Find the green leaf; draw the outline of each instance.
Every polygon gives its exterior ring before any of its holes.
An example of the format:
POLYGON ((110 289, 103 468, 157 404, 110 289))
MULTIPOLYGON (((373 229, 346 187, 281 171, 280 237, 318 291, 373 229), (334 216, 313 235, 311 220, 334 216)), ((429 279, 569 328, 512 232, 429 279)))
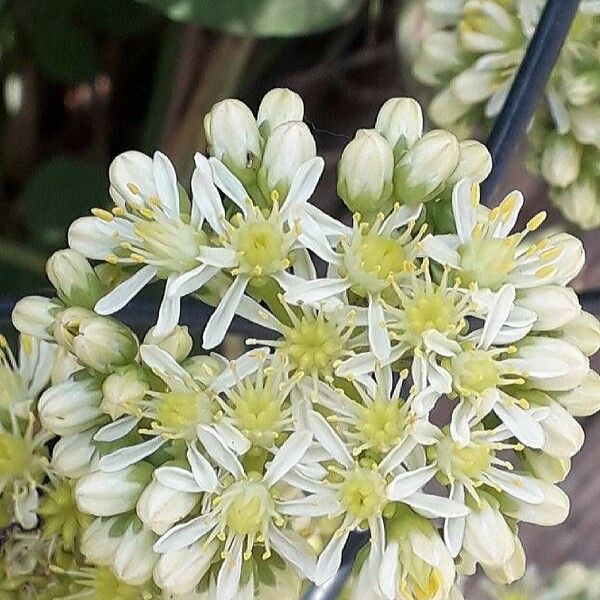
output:
POLYGON ((61 156, 43 163, 28 181, 22 193, 22 199, 26 223, 35 241, 49 248, 54 248, 65 245, 67 228, 75 218, 87 214, 92 207, 106 205, 108 183, 103 170, 82 159, 61 156))
POLYGON ((31 39, 35 60, 41 72, 51 81, 69 84, 92 80, 97 72, 99 62, 98 49, 93 35, 88 31, 77 27, 69 21, 67 10, 59 6, 57 12, 53 14, 53 7, 57 2, 50 2, 46 5, 38 1, 39 12, 32 22, 31 39))
POLYGON ((273 36, 298 36, 327 30, 338 26, 351 19, 363 4, 363 0, 137 0, 151 6, 165 14, 172 20, 195 23, 205 28, 221 30, 236 34, 251 35, 260 37, 273 36))

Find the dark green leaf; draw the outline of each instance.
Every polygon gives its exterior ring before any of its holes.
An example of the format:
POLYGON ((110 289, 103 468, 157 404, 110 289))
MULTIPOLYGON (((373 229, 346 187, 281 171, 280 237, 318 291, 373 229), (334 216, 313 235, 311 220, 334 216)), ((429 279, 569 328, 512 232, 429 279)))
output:
POLYGON ((107 205, 107 180, 103 170, 83 160, 69 157, 57 157, 42 164, 27 183, 22 194, 22 199, 26 223, 35 240, 45 246, 54 248, 65 244, 67 228, 74 219, 89 213, 90 207, 107 205))
POLYGON ((363 3, 363 0, 138 0, 162 12, 174 21, 192 22, 207 28, 227 31, 231 33, 259 36, 298 36, 326 30, 337 26, 352 18, 363 3))

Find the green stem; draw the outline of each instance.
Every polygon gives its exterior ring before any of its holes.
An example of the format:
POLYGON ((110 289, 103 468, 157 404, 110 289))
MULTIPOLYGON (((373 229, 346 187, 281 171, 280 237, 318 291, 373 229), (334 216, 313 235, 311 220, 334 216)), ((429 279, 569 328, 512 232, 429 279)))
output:
POLYGON ((30 248, 17 242, 0 237, 0 261, 6 263, 39 273, 45 273, 45 268, 46 258, 30 248))

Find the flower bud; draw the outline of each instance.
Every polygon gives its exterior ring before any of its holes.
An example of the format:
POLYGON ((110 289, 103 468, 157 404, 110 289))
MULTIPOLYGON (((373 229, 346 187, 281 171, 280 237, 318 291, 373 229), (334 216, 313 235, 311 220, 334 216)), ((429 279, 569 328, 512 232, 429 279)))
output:
POLYGON ((292 121, 283 124, 274 129, 267 140, 264 150, 262 163, 258 173, 258 184, 264 196, 272 200, 277 198, 283 200, 289 190, 292 181, 299 167, 308 160, 316 156, 316 146, 315 141, 309 129, 304 122, 292 121))
POLYGON ((304 114, 304 106, 302 98, 296 93, 287 88, 276 88, 269 91, 263 98, 258 109, 257 121, 260 131, 266 139, 276 127, 284 123, 292 121, 302 121, 304 114))
POLYGON ((376 120, 375 129, 386 138, 393 150, 396 158, 408 149, 412 148, 418 139, 422 136, 423 124, 423 117, 421 108, 418 102, 411 98, 391 98, 384 103, 380 109, 376 120))
POLYGON ((216 376, 220 374, 226 367, 227 363, 220 360, 214 356, 200 355, 196 355, 190 357, 183 362, 182 366, 190 373, 194 380, 205 386, 208 386, 216 376))
POLYGON ((118 518, 114 517, 109 519, 104 519, 96 518, 85 530, 82 536, 80 547, 82 553, 88 563, 103 566, 109 566, 112 562, 114 556, 124 536, 111 536, 110 532, 118 518))
POLYGON ((169 353, 177 362, 183 361, 190 353, 193 347, 193 340, 186 326, 177 325, 167 336, 159 337, 154 334, 155 327, 152 327, 145 335, 143 343, 157 346, 169 353))
POLYGON ((80 478, 90 471, 93 458, 95 454, 95 446, 92 439, 96 429, 86 430, 85 432, 62 436, 55 445, 52 452, 52 467, 61 477, 80 478))
POLYGON ((153 575, 155 583, 163 590, 171 594, 186 594, 194 590, 207 572, 214 558, 218 545, 218 541, 214 540, 207 545, 197 542, 187 547, 161 555, 154 569, 153 575))
POLYGON ((596 317, 584 311, 580 311, 577 317, 566 324, 557 332, 561 339, 576 347, 587 356, 593 356, 600 348, 600 323, 596 317))
POLYGON ((415 205, 431 199, 444 188, 446 182, 458 166, 460 158, 460 146, 456 136, 444 130, 433 130, 422 136, 404 156, 396 167, 394 174, 394 191, 396 199, 403 204, 415 205))
POLYGON ((574 136, 580 143, 593 145, 600 148, 600 105, 595 103, 579 108, 572 108, 570 111, 572 131, 574 136))
POLYGON ((581 240, 567 233, 558 233, 548 237, 548 248, 560 248, 561 252, 560 260, 556 264, 557 270, 553 277, 551 282, 560 285, 565 285, 571 281, 582 269, 585 262, 585 252, 581 240))
POLYGON ((83 512, 101 517, 117 515, 134 509, 141 494, 151 479, 153 469, 152 465, 146 462, 140 462, 134 465, 118 471, 110 472, 96 471, 85 476, 77 482, 75 493, 78 508, 83 512))
POLYGON ((504 585, 510 584, 519 579, 525 574, 526 564, 526 556, 522 545, 517 535, 515 535, 515 550, 510 559, 501 566, 494 566, 482 565, 484 571, 490 580, 496 583, 504 585))
POLYGON ((462 179, 467 178, 476 183, 480 183, 485 180, 491 171, 492 167, 492 161, 491 156, 487 148, 479 142, 474 140, 466 140, 459 143, 460 157, 458 165, 448 180, 448 185, 453 185, 462 179))
POLYGON ((476 53, 501 52, 521 48, 525 41, 520 22, 516 15, 512 14, 499 3, 489 0, 482 0, 475 2, 469 2, 465 4, 463 15, 459 28, 460 37, 465 48, 476 53))
POLYGON ((138 343, 136 337, 130 329, 112 317, 102 316, 93 316, 80 321, 76 334, 73 339, 73 352, 82 363, 90 368, 102 373, 109 373, 117 367, 130 364, 136 357, 138 350, 138 343))
POLYGON ((566 392, 556 393, 552 396, 570 412, 574 417, 583 417, 592 415, 600 410, 600 375, 594 371, 590 370, 583 382, 578 387, 566 392))
POLYGON ((524 462, 533 475, 537 478, 550 483, 558 483, 563 482, 570 470, 571 466, 571 459, 563 457, 559 458, 551 456, 540 450, 535 450, 527 448, 522 453, 524 462))
POLYGON ((248 181, 254 178, 253 172, 259 167, 261 155, 261 141, 258 126, 250 109, 242 102, 235 99, 227 99, 215 104, 204 120, 204 125, 209 153, 225 163, 228 168, 244 181, 248 181))
POLYGON ((542 488, 544 495, 544 499, 542 503, 538 503, 532 504, 513 498, 509 505, 505 506, 503 512, 507 515, 516 519, 542 526, 554 526, 564 522, 569 512, 570 504, 568 496, 558 487, 550 483, 538 480, 537 485, 542 488))
POLYGON ((13 324, 18 331, 39 339, 49 341, 53 341, 52 330, 56 313, 64 307, 59 301, 39 296, 27 296, 18 301, 15 306, 12 313, 12 320, 13 324))
POLYGON ((102 396, 101 379, 82 370, 75 373, 64 382, 49 388, 43 393, 38 402, 39 417, 44 428, 58 435, 69 435, 79 433, 89 428, 100 420, 103 416, 99 406, 102 396))
POLYGON ((378 131, 361 129, 357 132, 355 138, 344 148, 338 167, 337 192, 351 211, 356 211, 371 215, 381 211, 385 212, 389 207, 387 203, 391 196, 393 188, 393 175, 394 161, 392 149, 386 139, 378 131))
POLYGON ((55 346, 53 363, 50 381, 53 386, 66 381, 69 377, 82 368, 76 357, 68 350, 61 346, 55 346))
POLYGON ((466 129, 462 132, 465 137, 468 133, 468 126, 460 122, 467 114, 471 108, 469 104, 462 102, 450 86, 442 89, 439 93, 435 95, 430 104, 428 110, 431 120, 440 127, 451 128, 456 135, 464 136, 459 134, 458 129, 466 129))
POLYGON ((554 285, 544 285, 520 290, 515 301, 517 305, 532 311, 537 314, 537 319, 533 326, 533 330, 540 331, 545 331, 557 329, 576 318, 580 314, 581 308, 576 293, 570 288, 554 285))
POLYGON ((564 78, 564 84, 561 89, 562 89, 569 103, 575 106, 582 106, 593 103, 600 90, 600 82, 596 71, 586 72, 576 75, 567 74, 564 78))
POLYGON ((568 136, 553 135, 546 143, 542 156, 541 163, 541 172, 545 180, 551 185, 561 188, 565 188, 572 184, 577 178, 579 174, 581 162, 581 148, 572 137, 568 136))
POLYGON ((600 203, 598 200, 598 191, 596 183, 591 177, 583 177, 565 189, 563 190, 555 189, 551 190, 551 197, 554 202, 568 219, 576 224, 583 229, 588 230, 594 229, 600 226, 600 203))
POLYGON ((133 586, 145 584, 151 577, 153 568, 159 557, 152 548, 156 538, 150 530, 144 527, 137 529, 131 524, 122 539, 113 557, 112 566, 114 572, 121 581, 133 586))
POLYGON ((449 73, 458 71, 463 66, 466 53, 462 47, 456 32, 442 30, 431 33, 424 38, 413 64, 413 72, 417 80, 429 86, 435 86, 440 84, 443 77, 449 73))
POLYGON ((162 535, 174 524, 189 514, 196 504, 199 498, 198 494, 178 491, 168 487, 154 480, 147 486, 137 502, 136 511, 138 516, 144 524, 158 535, 162 535))
POLYGON ((59 311, 56 313, 52 328, 52 334, 54 339, 57 343, 71 352, 73 352, 73 342, 82 321, 86 319, 95 317, 96 313, 88 309, 80 307, 70 307, 59 311))
POLYGON ((104 381, 102 385, 102 390, 103 396, 99 407, 102 412, 111 416, 112 420, 116 420, 120 417, 126 414, 135 414, 140 403, 150 388, 143 369, 135 365, 131 365, 120 369, 108 376, 104 381))
POLYGON ((88 261, 84 256, 74 250, 65 249, 56 252, 47 260, 46 271, 48 278, 55 288, 60 299, 64 301, 68 306, 80 306, 91 309, 100 297, 107 291, 88 261))

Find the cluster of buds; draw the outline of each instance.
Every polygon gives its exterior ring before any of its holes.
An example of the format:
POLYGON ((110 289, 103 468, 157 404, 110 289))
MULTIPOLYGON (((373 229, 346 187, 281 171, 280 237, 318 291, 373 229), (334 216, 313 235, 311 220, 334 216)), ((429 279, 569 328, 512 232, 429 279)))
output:
POLYGON ((600 348, 600 322, 582 309, 569 283, 584 265, 583 245, 567 233, 524 239, 542 224, 545 214, 534 216, 522 230, 513 232, 524 198, 513 191, 493 211, 479 204, 479 182, 489 171, 489 156, 477 142, 460 143, 446 131, 422 135, 421 107, 409 98, 390 99, 380 110, 374 130, 360 132, 345 150, 338 170, 340 194, 349 206, 360 207, 349 227, 309 203, 324 166, 303 123, 301 98, 289 90, 273 90, 261 102, 257 120, 242 103, 230 99, 216 105, 206 118, 210 157, 197 153, 189 197, 166 156, 128 152, 116 158, 110 169, 112 211, 97 210, 70 226, 70 249, 59 251, 48 261, 48 276, 56 290, 56 298, 26 297, 15 306, 12 320, 19 331, 54 351, 56 378, 42 380, 29 406, 43 435, 54 438, 38 511, 42 535, 72 559, 50 556, 44 564, 72 598, 209 600, 299 598, 310 583, 325 585, 339 570, 345 544, 354 530, 369 530, 372 542, 357 560, 351 598, 442 600, 460 598, 458 575, 473 573, 478 564, 493 582, 511 583, 525 572, 525 554, 517 533, 520 521, 551 527, 567 518, 570 501, 560 487, 585 436, 576 419, 600 410, 600 377, 590 369, 588 357, 600 348), (188 296, 215 307, 201 338, 204 352, 219 346, 236 315, 254 323, 265 339, 246 339, 250 349, 232 361, 216 352, 194 354, 189 330, 179 323, 181 297, 188 296), (142 338, 112 315, 152 281, 166 282, 156 324, 142 338))
MULTIPOLYGON (((419 81, 437 90, 429 111, 432 120, 439 126, 448 128, 462 138, 478 126, 487 126, 501 110, 544 6, 544 2, 526 0, 521 2, 494 0, 417 0, 407 12, 401 25, 403 34, 418 38, 407 50, 411 57, 414 75, 419 81)), ((599 176, 600 142, 600 54, 599 50, 600 18, 597 3, 583 1, 546 90, 545 98, 538 110, 529 136, 531 148, 529 166, 533 172, 541 174, 550 187, 550 196, 566 217, 585 230, 600 226, 599 176)))

